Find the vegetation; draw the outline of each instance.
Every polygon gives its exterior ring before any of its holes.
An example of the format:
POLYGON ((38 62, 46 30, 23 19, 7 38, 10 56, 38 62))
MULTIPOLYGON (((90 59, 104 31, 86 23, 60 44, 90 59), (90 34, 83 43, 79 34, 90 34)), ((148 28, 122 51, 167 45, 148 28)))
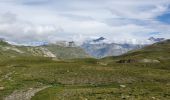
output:
POLYGON ((52 44, 47 45, 43 46, 21 46, 11 45, 4 41, 0 41, 0 55, 4 57, 9 57, 11 58, 19 56, 32 56, 49 57, 54 57, 58 59, 66 59, 81 58, 85 58, 90 57, 84 50, 79 47, 64 47, 52 44))
POLYGON ((34 56, 19 56, 12 58, 8 57, 0 56, 0 72, 0 100, 8 96, 12 93, 17 90, 19 91, 23 90, 27 91, 31 88, 37 88, 45 86, 49 87, 36 93, 32 98, 32 100, 114 100, 112 99, 120 100, 124 99, 131 100, 170 100, 170 60, 169 56, 170 46, 170 42, 165 42, 156 44, 149 46, 137 51, 131 52, 125 55, 117 57, 109 57, 101 59, 86 58, 82 59, 60 60, 57 61, 51 58, 38 57, 34 56), (148 59, 158 60, 161 62, 143 62, 121 63, 116 62, 122 59, 135 59, 139 60, 148 59))
POLYGON ((45 45, 47 46, 43 46, 43 47, 48 49, 49 50, 55 55, 57 55, 55 56, 59 59, 66 59, 79 58, 83 58, 90 57, 82 48, 78 47, 65 47, 53 45, 45 45))

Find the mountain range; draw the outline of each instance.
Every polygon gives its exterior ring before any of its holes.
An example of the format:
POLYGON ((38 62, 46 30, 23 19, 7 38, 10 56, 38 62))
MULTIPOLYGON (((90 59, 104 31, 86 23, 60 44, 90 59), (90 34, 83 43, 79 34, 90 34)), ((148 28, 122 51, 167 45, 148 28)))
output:
MULTIPOLYGON (((58 100, 62 99, 67 100, 78 100, 82 98, 85 100, 89 100, 93 99, 96 100, 100 100, 104 99, 111 100, 115 99, 118 100, 157 100, 170 100, 170 84, 169 86, 170 80, 170 40, 166 40, 146 46, 140 49, 136 50, 129 51, 129 52, 120 56, 113 56, 107 57, 100 59, 90 58, 76 59, 72 59, 66 60, 67 57, 74 58, 81 54, 85 53, 81 48, 75 47, 62 47, 55 44, 50 44, 43 46, 20 46, 12 45, 4 41, 0 41, 0 100, 58 100), (57 60, 48 57, 55 57, 56 56, 57 60), (64 59, 58 59, 59 57, 64 59)), ((124 49, 130 46, 128 45, 123 45, 124 49)), ((86 54, 84 54, 84 58, 86 54)))
MULTIPOLYGON (((38 42, 29 43, 29 45, 27 46, 11 44, 7 42, 3 39, 0 39, 0 53, 5 56, 7 52, 9 57, 15 57, 16 55, 25 56, 25 55, 30 56, 36 56, 51 57, 59 59, 63 59, 82 58, 92 57, 97 58, 101 58, 109 56, 118 56, 126 53, 133 50, 137 50, 144 47, 148 45, 149 44, 140 44, 122 43, 108 43, 105 37, 100 37, 99 38, 91 40, 86 41, 81 45, 79 46, 78 47, 74 41, 69 42, 65 41, 57 41, 56 43, 38 42)), ((156 38, 152 37, 148 39, 151 43, 160 42, 166 40, 163 38, 156 38)))
MULTIPOLYGON (((90 55, 97 58, 101 58, 109 56, 118 56, 128 52, 128 51, 135 50, 139 49, 149 44, 140 44, 124 43, 108 43, 104 41, 107 40, 103 37, 100 37, 100 38, 85 42, 81 47, 90 55)), ((163 38, 156 38, 152 37, 147 40, 151 43, 153 43, 160 42, 166 40, 163 38)))

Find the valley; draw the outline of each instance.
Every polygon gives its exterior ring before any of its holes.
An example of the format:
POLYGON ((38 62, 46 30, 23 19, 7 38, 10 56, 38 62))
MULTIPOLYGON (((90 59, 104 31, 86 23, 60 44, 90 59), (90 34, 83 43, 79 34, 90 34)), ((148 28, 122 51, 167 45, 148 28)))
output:
POLYGON ((0 100, 170 100, 170 0, 0 0, 0 83, 0 100))
MULTIPOLYGON (((114 57, 113 56, 100 59, 90 58, 91 57, 81 58, 67 59, 63 60, 52 57, 45 57, 41 55, 38 56, 33 53, 27 53, 23 54, 19 51, 15 49, 7 49, 12 51, 1 50, 3 45, 10 45, 3 42, 1 42, 0 71, 0 99, 9 100, 15 100, 10 98, 13 97, 18 100, 23 100, 23 96, 27 100, 78 100, 114 100, 112 99, 120 100, 124 99, 131 100, 133 99, 138 100, 166 100, 170 99, 170 57, 169 59, 170 51, 170 41, 167 40, 162 42, 156 43, 150 46, 147 46, 141 49, 129 52, 123 55, 114 57), (118 61, 126 61, 120 63, 118 61), (160 62, 154 62, 155 60, 160 62)), ((21 50, 25 52, 23 48, 21 50)), ((43 54, 42 52, 37 54, 43 54)))

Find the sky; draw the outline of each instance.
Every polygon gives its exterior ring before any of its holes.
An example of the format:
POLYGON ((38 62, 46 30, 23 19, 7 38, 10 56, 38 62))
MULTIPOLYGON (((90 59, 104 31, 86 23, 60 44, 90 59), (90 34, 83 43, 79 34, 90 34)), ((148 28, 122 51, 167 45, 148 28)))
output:
POLYGON ((130 41, 137 43, 143 42, 150 37, 170 38, 170 0, 0 0, 0 38, 5 38, 6 40, 18 43, 26 43, 30 42, 39 41, 54 42, 64 40, 81 42, 85 40, 92 39, 100 37, 104 37, 110 41, 117 42, 130 41))

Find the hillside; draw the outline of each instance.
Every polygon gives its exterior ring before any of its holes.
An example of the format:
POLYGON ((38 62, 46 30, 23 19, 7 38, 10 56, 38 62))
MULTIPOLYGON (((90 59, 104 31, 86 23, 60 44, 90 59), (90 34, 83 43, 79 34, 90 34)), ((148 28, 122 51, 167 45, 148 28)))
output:
POLYGON ((47 49, 58 58, 61 59, 65 59, 68 58, 66 59, 79 58, 85 58, 90 57, 82 48, 78 47, 67 47, 59 46, 51 44, 51 45, 42 46, 42 47, 47 49))
POLYGON ((100 60, 91 58, 77 59, 58 61, 48 58, 32 56, 24 57, 20 57, 0 59, 0 99, 9 100, 23 100, 23 98, 26 100, 76 100, 114 100, 112 99, 119 100, 125 99, 130 100, 170 100, 170 60, 168 56, 170 56, 169 52, 170 48, 169 49, 170 41, 168 40, 163 42, 157 43, 139 50, 130 52, 124 55, 116 57, 109 57, 101 59, 100 60), (160 62, 139 62, 144 59, 157 60, 160 62), (130 60, 130 62, 125 61, 130 60), (125 60, 121 62, 118 61, 125 60))
POLYGON ((142 49, 129 51, 129 52, 123 55, 115 57, 106 57, 100 60, 101 62, 102 63, 107 64, 111 64, 115 63, 120 64, 135 64, 139 65, 138 64, 143 66, 147 66, 155 68, 161 68, 170 69, 169 65, 170 59, 170 51, 169 53, 170 49, 170 40, 166 40, 166 41, 159 42, 149 46, 147 46, 143 48, 142 49))
POLYGON ((162 61, 167 60, 169 60, 170 59, 169 55, 170 57, 170 40, 166 40, 166 41, 159 42, 152 45, 151 45, 144 47, 141 49, 129 51, 129 52, 123 55, 115 57, 107 57, 102 60, 107 59, 105 60, 112 59, 116 59, 114 60, 123 59, 130 59, 134 60, 139 61, 143 59, 149 59, 162 61))
POLYGON ((78 58, 84 58, 89 57, 87 53, 85 53, 85 51, 79 47, 64 47, 56 45, 37 46, 22 46, 12 45, 4 41, 1 41, 0 44, 0 52, 1 56, 5 57, 9 58, 7 57, 25 56, 36 56, 49 57, 61 59, 65 59, 78 58))
POLYGON ((160 59, 165 58, 169 58, 170 52, 170 40, 166 40, 166 41, 161 42, 153 44, 154 45, 148 46, 147 46, 139 50, 137 50, 134 52, 130 52, 124 55, 122 55, 126 57, 126 56, 130 57, 143 58, 143 57, 152 58, 160 59))

